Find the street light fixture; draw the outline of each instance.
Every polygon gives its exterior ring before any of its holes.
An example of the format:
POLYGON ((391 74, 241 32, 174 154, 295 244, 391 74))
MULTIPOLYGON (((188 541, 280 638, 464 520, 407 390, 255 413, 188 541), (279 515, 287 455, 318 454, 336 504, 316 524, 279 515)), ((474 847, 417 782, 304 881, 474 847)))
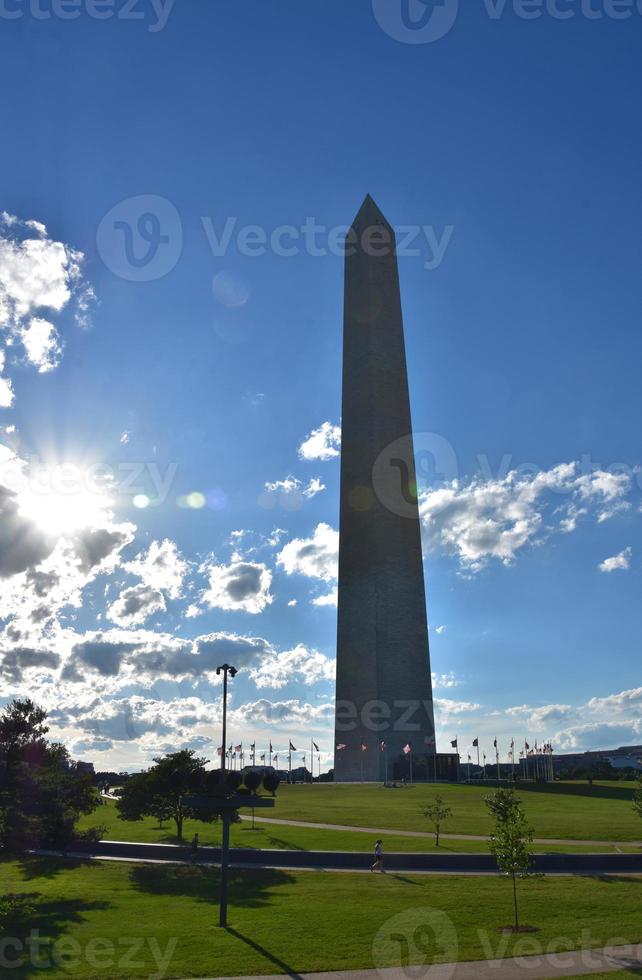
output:
POLYGON ((227 698, 228 674, 233 679, 238 672, 236 668, 226 663, 216 668, 216 675, 223 673, 223 707, 222 730, 222 743, 221 760, 222 782, 225 780, 225 771, 226 767, 225 762, 226 754, 227 722, 227 698))
MULTIPOLYGON (((227 809, 222 814, 221 878, 220 885, 220 915, 219 922, 221 927, 225 928, 227 923, 229 859, 230 813, 227 809)), ((223 708, 222 731, 221 776, 222 792, 225 793, 225 760, 227 731, 227 696, 228 674, 232 679, 238 672, 236 668, 226 663, 216 668, 216 675, 223 673, 223 708)))

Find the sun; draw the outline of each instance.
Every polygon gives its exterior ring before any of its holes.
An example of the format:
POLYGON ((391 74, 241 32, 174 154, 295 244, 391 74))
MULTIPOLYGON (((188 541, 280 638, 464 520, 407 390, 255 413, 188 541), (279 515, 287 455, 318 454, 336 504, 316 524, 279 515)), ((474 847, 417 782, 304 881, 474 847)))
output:
POLYGON ((67 469, 64 481, 57 479, 52 471, 43 471, 19 493, 17 502, 20 515, 36 524, 46 534, 61 535, 93 526, 102 526, 111 517, 112 499, 99 487, 89 488, 85 475, 78 467, 72 470, 67 469))

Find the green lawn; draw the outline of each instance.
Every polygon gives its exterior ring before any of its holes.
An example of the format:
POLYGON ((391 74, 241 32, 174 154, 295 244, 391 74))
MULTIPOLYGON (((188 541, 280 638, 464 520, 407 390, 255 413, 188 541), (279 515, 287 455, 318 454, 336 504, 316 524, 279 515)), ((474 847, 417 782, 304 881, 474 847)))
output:
MULTIPOLYGON (((370 851, 374 845, 373 835, 367 832, 352 832, 301 828, 257 823, 254 831, 249 820, 231 827, 231 843, 233 847, 243 847, 272 849, 370 851)), ((81 829, 101 824, 105 826, 104 839, 138 841, 148 843, 176 843, 174 823, 166 823, 162 829, 155 819, 149 818, 136 822, 127 822, 120 820, 114 803, 107 801, 91 815, 82 819, 79 825, 81 829)), ((406 837, 385 834, 384 847, 389 852, 416 852, 437 851, 433 837, 406 837)), ((188 820, 184 826, 184 840, 189 841, 197 831, 201 844, 219 846, 221 841, 220 825, 188 820)), ((488 852, 488 844, 483 841, 471 841, 442 838, 438 852, 488 852)), ((565 851, 578 852, 587 850, 586 846, 582 847, 547 845, 534 845, 534 850, 553 852, 565 851)), ((591 852, 609 852, 615 849, 591 847, 591 852)), ((430 826, 426 823, 423 829, 427 831, 430 826)))
MULTIPOLYGON (((34 858, 0 863, 0 892, 30 892, 38 913, 29 924, 46 941, 68 939, 79 945, 55 946, 54 953, 75 956, 68 964, 44 970, 31 965, 7 973, 16 980, 43 975, 56 980, 69 976, 97 980, 148 977, 156 972, 170 978, 365 968, 399 965, 404 936, 411 941, 408 962, 423 963, 433 960, 476 959, 533 952, 534 940, 543 951, 553 940, 564 940, 576 947, 641 941, 640 909, 642 881, 632 877, 590 878, 541 878, 519 883, 524 920, 540 929, 536 934, 517 938, 504 936, 497 929, 511 920, 511 891, 508 881, 494 877, 426 877, 397 874, 380 875, 282 871, 231 872, 230 932, 216 928, 218 872, 214 869, 121 863, 69 862, 34 858), (160 969, 151 950, 171 952, 169 966, 160 969), (415 930, 436 913, 436 932, 415 930), (418 934, 422 951, 411 942, 418 934)), ((53 949, 49 941, 41 950, 49 958, 53 949)))
MULTIPOLYGON (((437 787, 422 785, 394 790, 375 785, 345 785, 328 783, 311 785, 283 785, 279 787, 274 815, 281 818, 389 829, 424 831, 429 828, 421 810, 439 791, 453 811, 453 816, 442 829, 452 833, 487 834, 491 833, 491 822, 482 798, 493 790, 484 787, 448 784, 437 787)), ((557 783, 544 786, 518 786, 517 795, 523 799, 526 813, 538 837, 630 841, 642 841, 642 821, 632 808, 634 783, 596 783, 592 788, 586 783, 557 783)))
POLYGON ((573 977, 572 980, 622 980, 622 978, 636 978, 639 980, 642 972, 638 969, 631 970, 627 969, 612 972, 594 973, 573 977))

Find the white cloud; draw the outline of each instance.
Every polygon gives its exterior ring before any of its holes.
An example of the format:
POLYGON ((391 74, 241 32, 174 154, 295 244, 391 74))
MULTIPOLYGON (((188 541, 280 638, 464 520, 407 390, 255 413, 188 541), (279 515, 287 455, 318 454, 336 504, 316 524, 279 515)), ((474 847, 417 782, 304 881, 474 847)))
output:
POLYGON ((341 443, 341 427, 326 421, 321 426, 310 433, 299 447, 298 452, 300 458, 307 461, 319 460, 326 461, 339 456, 341 443))
POLYGON ((170 598, 176 599, 181 596, 183 581, 189 569, 189 563, 182 558, 175 543, 168 538, 161 541, 153 541, 146 552, 140 554, 133 560, 127 563, 124 567, 126 571, 140 578, 143 583, 151 589, 165 591, 170 598))
POLYGON ((259 723, 268 726, 280 726, 287 725, 308 734, 310 730, 309 726, 314 723, 325 723, 330 724, 334 718, 334 706, 331 702, 314 706, 296 699, 277 702, 272 702, 266 699, 261 699, 254 702, 248 702, 231 713, 231 719, 238 728, 259 723))
POLYGON ((209 589, 203 593, 202 601, 211 607, 234 611, 241 611, 258 615, 267 605, 271 604, 274 598, 270 591, 272 580, 272 574, 265 564, 245 561, 233 561, 228 565, 214 565, 209 567, 209 589))
POLYGON ((608 573, 618 570, 629 570, 632 556, 632 549, 628 547, 617 555, 608 558, 601 562, 598 567, 601 572, 608 573))
POLYGON ((339 533, 328 525, 320 522, 315 529, 311 538, 303 539, 294 539, 286 544, 277 556, 277 564, 283 568, 288 575, 296 573, 328 582, 337 579, 338 559, 339 533))
POLYGON ((83 280, 81 271, 84 255, 63 243, 48 238, 45 226, 36 221, 23 221, 3 211, 0 215, 0 327, 5 333, 8 345, 21 343, 27 360, 41 372, 50 370, 58 364, 62 347, 56 328, 51 321, 51 316, 62 312, 75 299, 76 320, 82 326, 86 326, 88 321, 87 310, 93 295, 90 287, 83 280), (40 315, 46 310, 48 319, 40 315))
POLYGON ((335 588, 329 593, 318 596, 312 599, 312 605, 320 607, 337 607, 338 603, 338 590, 335 588))
POLYGON ((326 489, 325 485, 321 482, 320 478, 312 478, 302 492, 305 497, 311 498, 326 489))
POLYGON ((107 616, 113 621, 120 625, 129 626, 142 623, 151 615, 165 610, 166 606, 163 593, 144 584, 140 584, 123 590, 118 598, 107 610, 107 616))
POLYGON ((523 475, 513 470, 506 477, 488 481, 476 480, 462 486, 456 481, 440 488, 424 491, 419 498, 420 514, 428 548, 441 550, 458 558, 461 568, 469 572, 477 572, 494 559, 506 564, 512 563, 518 551, 529 544, 536 544, 554 530, 568 532, 573 531, 579 518, 593 509, 598 522, 611 517, 625 502, 620 499, 630 491, 632 479, 626 474, 615 474, 599 470, 589 474, 582 474, 577 463, 565 463, 546 471, 523 475), (556 496, 566 498, 561 506, 551 507, 556 496), (544 519, 547 508, 550 512, 548 524, 544 519))
POLYGON ((0 408, 7 408, 12 405, 14 396, 12 384, 11 380, 2 376, 5 364, 5 354, 4 350, 0 349, 0 408))
POLYGON ((262 659, 260 665, 251 671, 250 675, 258 688, 281 688, 296 680, 300 680, 308 686, 323 680, 333 680, 335 675, 335 661, 317 651, 306 648, 303 644, 299 644, 295 649, 269 655, 262 659))
POLYGON ((36 367, 40 373, 45 373, 57 367, 60 361, 62 350, 57 332, 53 324, 41 317, 32 317, 24 328, 21 337, 28 361, 36 367))
POLYGON ((324 485, 319 478, 311 478, 306 485, 299 478, 289 475, 283 480, 265 483, 265 490, 269 493, 279 493, 285 496, 299 494, 309 499, 326 489, 324 485))
POLYGON ((460 701, 456 701, 451 699, 435 698, 434 703, 439 712, 444 716, 456 715, 479 711, 482 705, 476 703, 460 701))
POLYGON ((577 725, 558 732, 554 737, 554 749, 559 752, 565 752, 588 751, 592 749, 614 749, 627 744, 639 744, 642 734, 642 723, 639 718, 626 723, 597 722, 577 725))
POLYGON ((434 688, 451 688, 456 686, 460 683, 455 677, 454 673, 450 672, 445 674, 437 674, 433 672, 432 675, 432 683, 434 688))

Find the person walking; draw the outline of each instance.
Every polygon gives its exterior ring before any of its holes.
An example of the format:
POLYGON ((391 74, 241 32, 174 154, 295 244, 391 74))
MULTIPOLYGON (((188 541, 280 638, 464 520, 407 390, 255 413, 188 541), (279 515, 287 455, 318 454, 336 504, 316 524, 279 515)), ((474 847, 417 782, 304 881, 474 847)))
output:
POLYGON ((374 852, 375 860, 371 867, 371 871, 377 870, 384 874, 383 860, 384 862, 383 853, 383 847, 382 842, 380 839, 376 841, 374 852))

